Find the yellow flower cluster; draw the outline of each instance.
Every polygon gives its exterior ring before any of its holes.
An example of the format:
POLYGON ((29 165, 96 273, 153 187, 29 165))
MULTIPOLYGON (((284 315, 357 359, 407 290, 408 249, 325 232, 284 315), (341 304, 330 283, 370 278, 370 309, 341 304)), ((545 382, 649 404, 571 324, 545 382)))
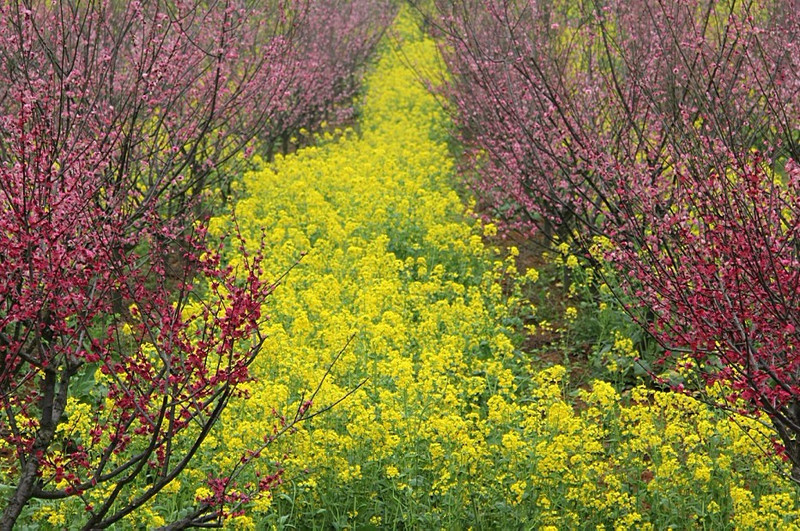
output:
POLYGON ((366 379, 365 385, 323 416, 301 425, 276 454, 291 450, 284 463, 311 505, 318 505, 322 484, 342 487, 379 474, 397 493, 411 498, 457 494, 458 505, 469 506, 469 492, 480 492, 493 482, 491 442, 485 436, 487 398, 515 404, 512 332, 500 324, 516 300, 505 295, 499 281, 513 266, 513 261, 495 261, 480 237, 493 231, 468 222, 461 199, 448 184, 454 164, 447 149, 444 113, 414 74, 438 70, 435 44, 418 36, 413 19, 400 19, 393 36, 402 43, 402 52, 389 47, 369 78, 359 135, 350 130, 286 158, 281 157, 246 177, 247 197, 236 204, 236 218, 245 236, 255 241, 263 229, 272 253, 264 267, 277 277, 303 253, 308 253, 280 286, 264 311, 272 317, 262 332, 270 338, 252 370, 260 382, 249 389, 250 398, 233 405, 225 417, 216 465, 226 466, 243 450, 270 434, 277 421, 272 408, 290 417, 300 400, 307 398, 332 368, 314 401, 314 410, 333 403, 366 379), (335 354, 346 345, 350 336, 355 338, 331 368, 335 354))

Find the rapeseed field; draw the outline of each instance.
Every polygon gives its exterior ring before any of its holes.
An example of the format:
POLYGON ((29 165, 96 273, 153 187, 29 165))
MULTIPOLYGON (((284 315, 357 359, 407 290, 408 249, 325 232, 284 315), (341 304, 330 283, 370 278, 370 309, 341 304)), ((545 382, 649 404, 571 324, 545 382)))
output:
MULTIPOLYGON (((534 269, 518 272, 516 248, 501 251, 484 242, 497 230, 471 213, 454 187, 456 165, 448 143, 448 117, 420 79, 443 80, 435 43, 421 34, 411 14, 400 14, 366 83, 359 120, 353 127, 321 136, 317 144, 269 162, 254 160, 257 169, 245 175, 233 213, 212 220, 212 233, 237 226, 254 248, 262 237, 270 253, 262 263, 265 278, 282 281, 263 310, 270 317, 261 331, 266 341, 252 369, 254 381, 234 400, 192 465, 145 508, 124 520, 129 528, 153 528, 180 517, 193 501, 210 495, 203 482, 211 475, 237 469, 241 456, 290 424, 299 409, 312 416, 274 440, 240 476, 243 483, 281 471, 282 483, 269 493, 236 509, 225 524, 236 529, 794 529, 800 521, 797 493, 785 477, 786 468, 770 454, 769 430, 757 421, 722 415, 686 395, 599 379, 572 386, 567 366, 543 362, 522 347, 525 334, 543 333, 550 326, 534 306, 531 294, 550 290, 549 280, 534 269)), ((69 511, 82 508, 45 500, 37 509, 34 525, 61 528, 69 524, 69 511)), ((634 347, 622 329, 606 331, 614 339, 610 352, 622 361, 634 347)), ((565 248, 554 266, 574 270, 579 266, 565 248)), ((586 316, 572 304, 565 311, 566 323, 577 323, 586 316)), ((234 269, 243 257, 233 245, 226 254, 234 269)), ((80 403, 70 405, 75 430, 80 431, 80 403)))
MULTIPOLYGON (((301 259, 280 285, 265 312, 272 317, 263 333, 269 338, 254 370, 258 380, 225 416, 213 460, 217 465, 251 447, 308 399, 323 380, 311 410, 345 400, 273 443, 267 452, 285 468, 283 485, 230 524, 263 528, 571 529, 792 528, 800 515, 795 491, 780 474, 784 469, 763 451, 770 445, 766 429, 757 422, 720 416, 690 397, 638 386, 621 392, 602 380, 573 390, 564 366, 544 368, 520 348, 521 316, 536 312, 523 294, 537 288, 537 271, 517 272, 514 247, 502 254, 483 242, 495 229, 472 216, 454 189, 454 162, 447 145, 448 117, 419 79, 436 80, 440 68, 435 43, 422 35, 407 12, 398 19, 366 84, 361 120, 354 128, 321 137, 318 145, 278 159, 248 174, 235 213, 243 234, 252 241, 263 235, 271 251, 264 268, 275 278, 301 259)), ((618 334, 617 345, 631 344, 618 334)))

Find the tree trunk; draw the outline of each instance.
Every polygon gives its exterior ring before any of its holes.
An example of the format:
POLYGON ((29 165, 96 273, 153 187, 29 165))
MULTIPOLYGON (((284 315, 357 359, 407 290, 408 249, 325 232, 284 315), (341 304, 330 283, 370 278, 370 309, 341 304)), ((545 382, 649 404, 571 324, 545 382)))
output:
POLYGON ((70 375, 69 369, 64 369, 61 387, 56 394, 57 380, 56 369, 48 368, 45 373, 41 388, 41 415, 39 427, 31 451, 27 453, 27 460, 23 463, 16 489, 14 493, 0 518, 0 531, 10 531, 13 527, 26 504, 31 499, 38 476, 41 456, 45 454, 52 442, 56 429, 66 405, 66 392, 70 375))

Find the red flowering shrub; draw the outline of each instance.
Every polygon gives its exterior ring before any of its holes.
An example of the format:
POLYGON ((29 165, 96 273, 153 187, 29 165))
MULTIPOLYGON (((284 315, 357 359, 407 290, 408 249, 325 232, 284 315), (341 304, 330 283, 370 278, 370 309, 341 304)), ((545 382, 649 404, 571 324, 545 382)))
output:
POLYGON ((800 20, 796 1, 722 2, 683 0, 672 2, 624 1, 556 2, 451 2, 440 0, 427 15, 432 28, 444 38, 444 55, 454 75, 448 91, 470 159, 479 168, 474 186, 486 204, 506 220, 507 226, 568 240, 593 261, 589 251, 597 235, 609 239, 605 262, 617 270, 619 293, 625 293, 629 312, 661 342, 670 355, 688 354, 694 361, 696 391, 711 381, 721 381, 734 408, 744 398, 749 413, 768 415, 785 448, 785 454, 800 472, 800 400, 798 342, 798 183, 800 84, 800 20))
MULTIPOLYGON (((258 2, 232 0, 221 2, 106 2, 0 0, 0 407, 0 444, 12 456, 4 458, 4 481, 13 485, 0 518, 0 529, 10 529, 31 498, 58 499, 79 495, 101 486, 109 492, 104 503, 87 507, 86 529, 108 527, 147 502, 186 467, 240 384, 249 379, 248 367, 265 339, 258 334, 262 304, 274 287, 259 268, 260 254, 249 256, 241 243, 242 266, 237 272, 223 264, 197 213, 206 190, 231 182, 231 161, 257 138, 274 138, 317 119, 352 96, 352 87, 340 91, 340 80, 356 73, 390 16, 377 1, 349 2, 353 12, 341 11, 341 2, 258 2), (357 27, 353 38, 340 44, 344 63, 331 66, 307 51, 321 16, 331 28, 357 27), (70 402, 89 406, 90 418, 79 419, 85 430, 61 435, 70 402), (288 125, 277 119, 291 110, 301 116, 288 125), (314 69, 302 66, 313 59, 314 69)), ((215 482, 217 496, 199 504, 174 527, 203 524, 218 518, 235 473, 215 482)), ((264 478, 255 489, 269 489, 279 478, 264 478)))

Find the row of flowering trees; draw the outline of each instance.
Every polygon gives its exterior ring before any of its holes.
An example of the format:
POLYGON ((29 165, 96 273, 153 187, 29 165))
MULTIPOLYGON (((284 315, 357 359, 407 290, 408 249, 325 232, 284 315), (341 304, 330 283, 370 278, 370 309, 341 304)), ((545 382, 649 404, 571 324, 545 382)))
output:
MULTIPOLYGON (((259 255, 245 256, 238 273, 219 261, 218 244, 208 240, 203 217, 209 190, 228 188, 242 151, 261 149, 268 153, 302 128, 317 128, 322 121, 346 114, 362 67, 393 14, 385 0, 242 0, 98 1, 0 0, 0 423, 0 474, 4 485, 0 529, 10 529, 32 499, 84 498, 86 505, 85 529, 106 528, 146 503, 178 475, 197 452, 239 384, 249 379, 248 367, 265 339, 258 334, 261 304, 274 288, 259 268, 259 255), (90 504, 87 492, 102 488, 102 503, 90 504)), ((234 479, 222 472, 208 481, 214 496, 201 500, 171 525, 172 529, 211 523, 222 517, 225 502, 243 503, 249 495, 271 487, 279 477, 266 477, 257 485, 234 485, 234 479)))
POLYGON ((437 0, 418 4, 433 31, 444 40, 443 53, 454 78, 446 89, 456 114, 460 134, 478 171, 473 184, 487 206, 505 219, 507 228, 540 233, 549 239, 571 240, 602 271, 616 270, 616 289, 628 295, 628 310, 662 343, 669 357, 689 354, 701 389, 716 381, 730 408, 768 416, 786 456, 794 466, 794 479, 800 480, 800 168, 800 6, 793 0, 577 0, 499 0, 454 2, 437 0))

